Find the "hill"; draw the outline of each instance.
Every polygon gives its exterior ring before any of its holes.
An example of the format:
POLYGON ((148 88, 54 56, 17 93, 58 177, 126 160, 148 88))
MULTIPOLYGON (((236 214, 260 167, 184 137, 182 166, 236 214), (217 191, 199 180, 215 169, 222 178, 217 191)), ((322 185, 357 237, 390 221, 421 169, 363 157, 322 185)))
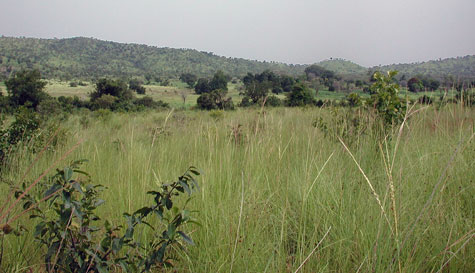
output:
POLYGON ((350 61, 342 59, 334 59, 330 60, 325 60, 317 63, 317 65, 321 66, 338 74, 348 75, 359 74, 366 74, 368 71, 368 69, 364 67, 350 61))
POLYGON ((169 77, 176 77, 185 72, 195 73, 199 76, 209 76, 220 70, 234 77, 242 76, 249 72, 259 73, 267 69, 280 73, 292 75, 302 74, 306 66, 298 65, 290 65, 274 62, 263 62, 248 60, 240 58, 230 58, 217 56, 212 53, 188 49, 161 48, 152 46, 133 44, 126 44, 81 37, 64 39, 47 39, 0 37, 0 74, 7 75, 11 72, 23 68, 36 68, 40 70, 44 77, 64 79, 79 78, 92 78, 104 76, 122 77, 143 76, 147 75, 154 78, 169 77))
POLYGON ((415 75, 424 75, 442 79, 449 76, 460 79, 466 79, 475 80, 475 55, 468 55, 468 56, 435 60, 425 62, 408 64, 395 64, 370 68, 371 71, 379 70, 383 71, 392 70, 398 70, 400 75, 414 76, 415 75))
MULTIPOLYGON (((234 77, 240 77, 248 73, 259 73, 265 70, 270 70, 280 74, 297 75, 302 75, 307 65, 296 65, 273 62, 266 62, 218 56, 212 53, 189 49, 178 49, 135 44, 128 44, 81 37, 62 39, 47 39, 2 37, 0 39, 0 79, 6 77, 15 71, 25 68, 34 68, 39 69, 44 77, 67 80, 74 79, 93 79, 106 76, 115 77, 143 77, 153 79, 157 81, 164 78, 176 78, 182 73, 186 72, 195 74, 200 77, 207 77, 213 75, 218 69, 234 77)), ((441 79, 448 76, 458 79, 475 79, 475 55, 409 64, 397 64, 367 68, 347 60, 339 59, 325 60, 316 64, 348 78, 355 77, 361 78, 376 70, 398 70, 400 75, 405 75, 409 77, 419 74, 430 76, 441 79)))

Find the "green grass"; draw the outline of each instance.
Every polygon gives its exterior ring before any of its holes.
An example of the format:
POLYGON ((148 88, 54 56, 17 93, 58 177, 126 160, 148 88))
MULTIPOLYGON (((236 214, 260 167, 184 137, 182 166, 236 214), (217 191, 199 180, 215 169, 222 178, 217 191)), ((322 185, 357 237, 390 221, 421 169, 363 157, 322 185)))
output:
MULTIPOLYGON (((381 200, 386 219, 366 180, 342 144, 325 137, 312 123, 318 116, 329 121, 334 114, 327 109, 309 108, 301 109, 279 108, 261 111, 250 109, 227 112, 220 118, 213 118, 208 112, 194 111, 150 112, 126 114, 115 113, 108 118, 99 118, 87 113, 73 116, 61 124, 68 132, 66 142, 54 151, 49 151, 36 162, 26 180, 31 182, 77 141, 84 141, 59 167, 74 159, 90 159, 83 169, 91 174, 93 181, 109 187, 102 195, 106 202, 99 211, 99 215, 118 224, 123 223, 122 212, 132 212, 151 200, 144 192, 156 189, 162 183, 173 180, 191 165, 199 167, 204 173, 197 178, 201 187, 188 206, 198 211, 197 217, 203 226, 190 226, 188 230, 196 244, 188 248, 186 253, 178 252, 180 259, 175 263, 177 272, 294 272, 310 256, 299 272, 438 272, 473 272, 475 251, 473 242, 474 212, 475 147, 474 139, 475 110, 449 104, 439 111, 431 107, 422 109, 412 116, 403 130, 397 146, 397 129, 392 135, 392 140, 382 143, 382 152, 372 134, 361 137, 358 144, 349 147, 381 200), (393 166, 390 180, 385 167, 387 159, 393 166), (390 181, 393 182, 395 207, 392 207, 390 181)), ((4 246, 3 268, 19 272, 28 266, 39 272, 42 261, 42 253, 31 238, 33 220, 24 217, 15 224, 25 226, 31 232, 22 237, 7 237, 4 246)), ((6 170, 5 180, 16 184, 35 156, 26 153, 17 155, 18 168, 6 170)), ((1 184, 0 205, 7 191, 7 185, 1 184)), ((154 88, 158 94, 170 87, 154 88)))

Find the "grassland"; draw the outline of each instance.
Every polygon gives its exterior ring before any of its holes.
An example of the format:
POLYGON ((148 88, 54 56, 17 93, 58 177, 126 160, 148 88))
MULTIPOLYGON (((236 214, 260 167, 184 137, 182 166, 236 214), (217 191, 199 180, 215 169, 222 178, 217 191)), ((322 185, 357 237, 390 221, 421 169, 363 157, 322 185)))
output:
MULTIPOLYGON (((100 116, 87 112, 74 115, 60 123, 66 132, 63 143, 45 154, 34 164, 25 181, 32 181, 78 141, 83 142, 69 157, 56 167, 60 167, 70 160, 89 159, 83 169, 91 174, 93 181, 109 188, 101 196, 107 201, 98 212, 102 219, 109 219, 117 224, 123 223, 122 212, 131 212, 152 200, 144 192, 155 189, 162 183, 173 180, 191 165, 199 167, 204 173, 198 178, 201 189, 187 206, 198 211, 195 216, 203 226, 190 226, 188 231, 197 245, 188 248, 186 253, 177 250, 178 259, 172 272, 283 272, 403 272, 473 272, 475 268, 475 248, 473 242, 475 218, 474 213, 475 146, 474 139, 475 109, 450 104, 440 108, 421 108, 408 119, 400 134, 396 127, 384 142, 370 128, 361 136, 347 136, 344 140, 356 161, 340 142, 327 136, 312 124, 318 117, 331 123, 336 111, 325 108, 245 110, 226 112, 175 111, 132 113, 114 113, 100 116)), ((16 272, 41 271, 43 250, 39 250, 32 237, 34 221, 24 217, 14 224, 27 228, 26 235, 19 237, 10 236, 5 238, 2 266, 4 270, 16 272)), ((4 175, 6 181, 17 184, 34 157, 26 152, 15 155, 16 168, 9 169, 4 175)), ((170 87, 147 87, 158 93, 171 93, 169 102, 179 101, 170 87)), ((0 186, 0 196, 5 196, 8 186, 4 182, 0 186)), ((149 233, 145 231, 139 235, 146 239, 149 233)), ((186 103, 195 99, 190 95, 186 103)))
MULTIPOLYGON (((189 109, 196 105, 196 101, 199 95, 195 94, 194 90, 187 88, 182 81, 172 80, 170 86, 161 86, 156 84, 144 85, 146 89, 146 95, 151 97, 155 100, 161 100, 170 104, 173 108, 189 109), (182 100, 185 96, 185 101, 182 100)), ((68 82, 49 80, 46 88, 46 92, 54 97, 65 96, 77 96, 81 99, 85 100, 89 99, 89 93, 93 92, 95 87, 93 83, 89 83, 85 86, 70 87, 68 82)), ((430 92, 421 92, 415 93, 402 89, 400 93, 400 97, 406 97, 416 101, 419 97, 426 96, 433 98, 437 100, 442 96, 449 97, 455 97, 456 91, 452 90, 446 93, 442 90, 430 92)), ((325 100, 340 101, 345 99, 347 92, 337 92, 325 90, 318 90, 316 100, 325 100)), ((239 104, 242 98, 239 94, 241 89, 243 88, 242 83, 228 83, 228 95, 232 98, 235 105, 239 104)), ((361 91, 362 90, 353 90, 365 99, 370 95, 361 91)), ((281 94, 277 96, 283 100, 286 96, 281 94)), ((0 86, 1 89, 5 90, 1 85, 0 86)), ((143 95, 137 95, 138 98, 143 95)))

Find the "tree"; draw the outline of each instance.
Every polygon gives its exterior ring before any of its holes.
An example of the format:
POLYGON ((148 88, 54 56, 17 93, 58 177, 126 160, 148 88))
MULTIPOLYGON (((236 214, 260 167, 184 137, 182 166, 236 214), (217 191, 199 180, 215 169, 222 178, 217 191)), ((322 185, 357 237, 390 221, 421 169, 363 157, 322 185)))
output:
POLYGON ((235 108, 231 98, 230 97, 226 97, 227 91, 218 89, 207 93, 203 93, 197 100, 197 104, 200 109, 208 110, 217 109, 221 109, 226 110, 235 108))
POLYGON ((311 79, 316 77, 319 78, 334 78, 335 76, 334 72, 326 69, 322 67, 315 64, 310 66, 305 69, 305 73, 307 77, 307 79, 311 80, 311 79))
POLYGON ((227 85, 227 83, 230 79, 230 77, 226 75, 225 75, 223 71, 220 70, 216 72, 213 77, 209 83, 210 91, 215 90, 221 89, 222 90, 228 90, 227 85))
POLYGON ((333 81, 338 78, 333 71, 328 70, 320 66, 314 64, 310 66, 305 69, 305 73, 307 78, 307 80, 311 81, 316 78, 324 85, 330 88, 333 86, 333 81))
POLYGON ((314 104, 315 100, 311 90, 301 83, 297 83, 293 85, 292 90, 287 96, 287 105, 292 107, 297 106, 302 106, 310 104, 314 104))
POLYGON ((46 85, 46 82, 41 80, 41 73, 37 70, 23 70, 16 73, 5 82, 10 103, 13 107, 24 106, 31 108, 36 108, 41 101, 49 97, 49 95, 43 91, 46 85))
POLYGON ((414 77, 410 79, 409 79, 407 83, 407 84, 409 91, 414 92, 418 92, 423 90, 423 88, 422 81, 415 77, 414 77))
POLYGON ((126 83, 120 80, 113 80, 104 78, 99 80, 96 84, 96 90, 90 94, 90 98, 92 102, 93 102, 99 98, 104 95, 109 95, 117 98, 117 102, 121 102, 133 99, 133 95, 131 91, 128 87, 126 83))
POLYGON ((133 79, 129 81, 129 87, 132 91, 133 90, 138 94, 145 94, 146 92, 146 88, 142 86, 143 82, 137 79, 133 79))
POLYGON ((197 80, 197 76, 195 74, 189 73, 182 73, 180 76, 180 80, 187 84, 190 89, 193 88, 197 80))
POLYGON ((226 75, 221 71, 217 71, 214 75, 212 79, 210 80, 203 78, 198 79, 198 81, 195 86, 195 90, 196 94, 199 94, 208 93, 215 90, 222 90, 226 91, 228 90, 227 85, 227 83, 230 79, 230 77, 226 75))
POLYGON ((198 94, 206 93, 210 91, 209 81, 208 80, 204 78, 199 78, 194 88, 195 89, 195 93, 198 94))
POLYGON ((245 86, 245 90, 240 94, 252 100, 253 104, 262 102, 267 95, 272 85, 272 83, 267 79, 269 78, 259 77, 263 74, 259 75, 260 74, 253 75, 249 73, 243 78, 243 82, 245 86))

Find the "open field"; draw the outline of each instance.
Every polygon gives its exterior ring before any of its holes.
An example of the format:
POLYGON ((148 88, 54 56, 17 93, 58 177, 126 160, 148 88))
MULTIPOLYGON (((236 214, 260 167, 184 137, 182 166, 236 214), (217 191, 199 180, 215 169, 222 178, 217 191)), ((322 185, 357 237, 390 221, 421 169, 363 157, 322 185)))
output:
MULTIPOLYGON (((336 115, 349 109, 313 108, 285 108, 265 109, 265 113, 254 109, 243 109, 227 112, 178 111, 98 114, 84 111, 59 122, 65 131, 64 141, 53 150, 48 150, 33 166, 25 181, 30 183, 78 141, 83 143, 56 168, 61 168, 70 160, 89 159, 83 169, 91 174, 93 182, 107 186, 101 197, 107 202, 98 209, 99 216, 118 224, 124 223, 122 213, 134 211, 152 200, 145 193, 180 175, 190 166, 196 166, 204 172, 197 180, 201 188, 188 205, 202 226, 189 225, 187 230, 197 245, 187 247, 187 252, 177 251, 178 260, 172 272, 305 272, 473 272, 475 268, 475 247, 473 242, 475 219, 475 142, 474 137, 475 109, 449 104, 436 111, 435 107, 421 108, 409 118, 400 135, 395 127, 385 141, 372 129, 370 113, 356 111, 352 114, 369 123, 363 135, 348 134, 343 137, 361 170, 341 143, 313 125, 320 116, 331 128, 336 115)), ((42 271, 44 249, 38 249, 32 237, 34 221, 25 216, 13 224, 27 228, 26 235, 5 237, 2 270, 11 272, 42 271)), ((16 184, 35 157, 26 152, 15 154, 16 167, 5 171, 4 181, 16 184)), ((153 97, 180 105, 179 88, 146 86, 153 97)), ((58 96, 72 93, 70 89, 48 84, 48 92, 58 96)), ((3 182, 0 186, 0 204, 9 188, 3 182)), ((145 230, 136 235, 146 239, 150 232, 145 230)), ((197 98, 190 94, 185 102, 190 104, 197 98)), ((88 89, 70 88, 84 95, 88 89)))
MULTIPOLYGON (((188 88, 180 81, 172 81, 171 86, 149 85, 143 85, 146 89, 146 95, 151 97, 155 100, 161 100, 169 104, 175 108, 183 108, 188 109, 191 107, 196 105, 196 101, 199 95, 195 94, 194 90, 188 88), (185 104, 183 101, 183 96, 185 96, 185 104)), ((91 83, 87 83, 87 86, 70 87, 68 82, 63 82, 50 80, 46 88, 46 92, 54 97, 65 96, 77 96, 84 100, 89 99, 88 94, 94 91, 95 86, 91 83)), ((433 98, 438 99, 442 96, 449 98, 455 96, 456 92, 452 90, 446 93, 442 90, 438 90, 433 92, 420 92, 416 93, 410 92, 403 88, 400 93, 401 97, 408 97, 409 99, 416 100, 424 95, 433 98)), ((347 93, 343 92, 336 92, 325 90, 319 90, 316 97, 317 100, 344 100, 347 93)), ((234 84, 230 83, 228 85, 229 90, 227 94, 232 98, 235 105, 239 104, 242 98, 239 94, 239 88, 243 88, 241 83, 234 84)), ((360 90, 356 90, 354 91, 364 98, 368 98, 370 94, 364 93, 360 90)), ((283 100, 286 96, 281 94, 277 96, 283 100)), ((143 95, 137 95, 137 97, 141 97, 143 95)))

